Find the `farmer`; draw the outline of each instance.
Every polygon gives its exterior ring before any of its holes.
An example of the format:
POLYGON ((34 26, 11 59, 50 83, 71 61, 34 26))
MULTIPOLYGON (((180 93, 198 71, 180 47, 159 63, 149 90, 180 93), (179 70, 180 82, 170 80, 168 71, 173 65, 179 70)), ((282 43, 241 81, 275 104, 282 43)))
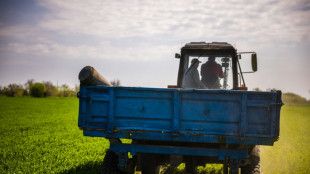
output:
POLYGON ((205 85, 200 81, 199 74, 197 69, 199 65, 199 63, 202 63, 197 59, 196 58, 191 60, 191 65, 185 72, 182 85, 182 88, 194 88, 207 89, 205 85))
POLYGON ((215 56, 209 56, 208 61, 201 66, 201 74, 202 78, 201 80, 204 84, 206 86, 210 89, 220 89, 221 85, 220 84, 219 78, 223 78, 224 76, 221 65, 215 62, 215 56))

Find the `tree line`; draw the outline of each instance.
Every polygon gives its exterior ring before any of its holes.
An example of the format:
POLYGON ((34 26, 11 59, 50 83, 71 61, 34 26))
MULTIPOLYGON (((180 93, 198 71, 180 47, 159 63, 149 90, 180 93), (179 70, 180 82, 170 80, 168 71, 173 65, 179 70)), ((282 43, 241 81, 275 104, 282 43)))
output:
MULTIPOLYGON (((37 82, 36 83, 34 79, 29 79, 26 83, 22 84, 12 83, 7 86, 2 87, 1 85, 0 88, 0 96, 17 97, 27 96, 38 97, 49 97, 53 96, 58 97, 75 97, 77 93, 79 90, 79 85, 75 85, 74 89, 70 88, 67 84, 63 84, 59 86, 54 85, 53 83, 49 81, 37 82)), ((121 84, 119 79, 116 79, 110 82, 113 86, 120 86, 121 84)))
POLYGON ((37 82, 36 83, 34 79, 29 79, 26 83, 22 85, 23 84, 12 83, 7 86, 2 87, 1 85, 0 88, 0 96, 19 97, 25 96, 40 97, 48 97, 52 96, 63 97, 74 97, 79 90, 79 86, 75 84, 75 89, 71 89, 67 84, 63 84, 59 86, 55 86, 52 82, 49 81, 37 82))
MULTIPOLYGON (((55 86, 52 82, 49 81, 37 82, 36 83, 34 79, 29 79, 26 83, 22 85, 22 84, 13 83, 3 87, 1 85, 0 88, 0 96, 17 97, 27 96, 38 97, 49 97, 53 96, 58 97, 75 97, 77 93, 79 90, 79 85, 75 85, 74 89, 70 88, 68 85, 64 84, 55 86)), ((282 99, 284 103, 289 104, 310 104, 310 100, 309 100, 294 93, 287 92, 282 94, 282 99)), ((119 79, 116 79, 110 82, 113 86, 121 86, 121 83, 119 79)), ((279 90, 274 88, 269 88, 265 90, 268 91, 275 90, 279 90)), ((264 91, 258 88, 254 88, 253 91, 264 91)))
MULTIPOLYGON (((290 92, 286 92, 282 93, 282 102, 283 100, 284 104, 291 105, 310 105, 310 100, 308 100, 305 98, 297 94, 290 92)), ((280 89, 273 88, 269 88, 265 90, 268 91, 275 91, 280 89)), ((259 88, 254 88, 253 91, 264 91, 259 88)), ((309 92, 310 94, 310 89, 309 92)))

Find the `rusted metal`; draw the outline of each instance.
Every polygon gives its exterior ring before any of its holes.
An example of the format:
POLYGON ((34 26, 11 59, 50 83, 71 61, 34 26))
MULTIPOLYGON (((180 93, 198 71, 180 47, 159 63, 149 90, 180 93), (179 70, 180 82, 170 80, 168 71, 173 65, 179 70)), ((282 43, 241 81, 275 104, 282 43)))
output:
POLYGON ((80 130, 84 130, 93 131, 91 130, 100 131, 106 131, 106 129, 99 129, 91 128, 79 127, 80 130))

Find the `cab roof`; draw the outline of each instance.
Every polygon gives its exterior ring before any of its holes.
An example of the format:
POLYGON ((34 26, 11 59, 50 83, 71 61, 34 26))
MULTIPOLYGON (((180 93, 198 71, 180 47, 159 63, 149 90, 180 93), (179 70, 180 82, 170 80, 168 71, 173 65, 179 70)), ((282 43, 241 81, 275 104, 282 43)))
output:
POLYGON ((184 54, 199 54, 203 53, 218 54, 234 54, 236 53, 236 49, 230 44, 226 42, 214 42, 210 43, 202 42, 189 42, 191 43, 187 43, 184 47, 181 48, 181 53, 184 54))

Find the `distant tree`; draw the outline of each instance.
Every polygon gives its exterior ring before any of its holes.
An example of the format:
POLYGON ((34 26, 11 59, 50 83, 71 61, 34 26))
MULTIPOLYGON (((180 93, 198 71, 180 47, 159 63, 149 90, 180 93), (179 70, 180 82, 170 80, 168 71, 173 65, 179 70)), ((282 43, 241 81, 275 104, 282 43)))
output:
POLYGON ((25 88, 28 92, 29 93, 30 92, 30 88, 32 84, 33 85, 35 81, 34 79, 28 79, 30 80, 26 80, 28 81, 24 84, 25 88))
POLYGON ((4 95, 3 94, 3 88, 4 87, 0 86, 0 96, 4 95))
POLYGON ((23 86, 19 84, 15 90, 14 93, 14 97, 22 97, 24 93, 24 91, 23 86))
POLYGON ((11 84, 10 83, 4 91, 6 93, 3 93, 7 96, 12 97, 18 97, 23 96, 24 89, 23 89, 22 85, 14 83, 11 84))
POLYGON ((63 92, 63 97, 68 97, 69 95, 69 91, 70 89, 68 85, 64 84, 61 86, 62 94, 63 92))
POLYGON ((309 101, 305 100, 307 99, 297 94, 289 92, 285 93, 282 94, 282 99, 285 104, 305 104, 309 101))
POLYGON ((46 92, 46 88, 45 88, 44 84, 40 83, 36 83, 30 86, 30 95, 34 97, 44 97, 46 92))
POLYGON ((8 93, 8 88, 7 87, 3 87, 2 90, 2 95, 9 96, 7 95, 8 93))
POLYGON ((121 86, 121 83, 119 79, 116 79, 110 82, 113 86, 121 86))
POLYGON ((30 94, 28 89, 27 91, 24 87, 23 92, 23 96, 29 96, 30 94))
POLYGON ((76 93, 71 89, 70 89, 68 85, 64 84, 62 84, 61 87, 61 91, 59 96, 68 97, 72 97, 76 96, 76 93))
POLYGON ((46 94, 44 95, 49 96, 57 96, 57 91, 58 91, 57 87, 52 84, 52 82, 48 81, 43 81, 43 85, 44 85, 46 89, 46 94))
POLYGON ((75 87, 75 91, 76 93, 80 91, 80 86, 76 84, 75 87))

